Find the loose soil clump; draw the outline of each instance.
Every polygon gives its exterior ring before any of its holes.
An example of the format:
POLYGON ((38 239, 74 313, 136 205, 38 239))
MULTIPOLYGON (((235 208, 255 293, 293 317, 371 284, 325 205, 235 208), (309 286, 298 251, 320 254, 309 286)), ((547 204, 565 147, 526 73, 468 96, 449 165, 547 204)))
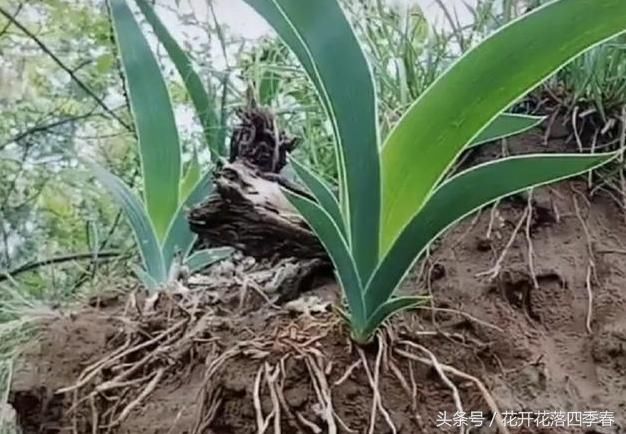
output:
POLYGON ((576 180, 506 200, 466 220, 444 236, 418 266, 401 291, 433 295, 431 305, 397 316, 363 349, 352 344, 345 326, 331 308, 340 296, 336 284, 328 282, 279 307, 274 296, 250 278, 230 279, 194 276, 187 287, 165 292, 153 306, 138 295, 112 297, 103 305, 63 313, 41 325, 37 340, 26 349, 14 377, 10 399, 24 433, 200 434, 255 433, 436 433, 441 432, 590 433, 620 433, 626 428, 626 230, 623 210, 602 191, 590 198, 585 180, 576 180), (597 411, 594 426, 559 425, 506 420, 508 412, 551 412, 597 411), (455 412, 466 415, 465 430, 452 426, 455 412), (604 425, 598 417, 604 410, 604 425))

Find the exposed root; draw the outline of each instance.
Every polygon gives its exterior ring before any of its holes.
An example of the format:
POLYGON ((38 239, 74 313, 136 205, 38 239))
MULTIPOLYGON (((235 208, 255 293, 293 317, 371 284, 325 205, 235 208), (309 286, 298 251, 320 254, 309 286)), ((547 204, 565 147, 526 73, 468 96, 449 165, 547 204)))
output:
POLYGON ((497 331, 501 333, 505 333, 503 329, 497 326, 482 320, 465 312, 456 309, 435 307, 428 307, 418 306, 414 309, 418 310, 423 309, 431 309, 437 312, 442 312, 454 314, 461 316, 466 320, 497 331))
POLYGON ((502 268, 502 265, 505 259, 507 254, 516 238, 523 224, 526 220, 528 213, 528 209, 527 207, 518 222, 506 245, 502 251, 496 262, 492 268, 486 271, 477 274, 477 276, 487 276, 491 280, 495 279, 499 274, 502 268))
POLYGON ((328 385, 324 371, 320 367, 316 358, 309 354, 305 359, 306 364, 313 380, 314 389, 321 405, 320 413, 327 425, 328 434, 337 434, 337 427, 335 423, 335 412, 332 405, 331 391, 328 385))
POLYGON ((379 384, 380 369, 383 352, 385 347, 383 337, 382 339, 380 333, 377 337, 379 346, 373 374, 369 367, 365 354, 361 348, 357 349, 361 358, 363 366, 368 378, 373 393, 372 406, 368 434, 374 434, 377 412, 377 410, 380 411, 389 427, 394 434, 397 432, 396 428, 387 411, 383 406, 379 388, 379 384))
MULTIPOLYGON (((192 367, 202 367, 193 374, 201 375, 193 405, 182 409, 170 419, 164 430, 172 433, 179 432, 184 424, 190 434, 204 434, 217 426, 235 393, 240 393, 240 389, 232 389, 223 372, 247 360, 253 369, 249 385, 244 385, 252 425, 258 434, 289 432, 306 432, 335 434, 365 432, 373 434, 382 428, 393 434, 400 431, 399 420, 394 420, 383 399, 382 388, 390 380, 410 400, 411 418, 417 426, 428 431, 419 412, 418 394, 423 380, 416 376, 412 368, 414 363, 425 363, 434 368, 451 392, 457 411, 463 411, 460 393, 450 377, 472 378, 438 362, 435 356, 424 347, 417 346, 427 357, 409 357, 402 352, 407 343, 398 340, 394 329, 390 326, 378 332, 376 354, 367 354, 364 349, 351 344, 345 346, 346 355, 355 356, 353 360, 329 360, 325 343, 329 336, 339 333, 347 337, 334 318, 302 315, 295 319, 265 306, 273 327, 260 333, 255 329, 247 330, 243 317, 217 315, 211 301, 196 299, 193 290, 189 297, 176 298, 163 295, 150 316, 144 316, 131 312, 129 318, 114 318, 119 325, 107 339, 108 354, 85 368, 73 384, 56 392, 68 394, 69 432, 99 434, 114 433, 137 415, 156 390, 169 387, 173 378, 192 377, 192 367), (351 378, 366 394, 372 393, 371 408, 366 408, 362 428, 351 427, 355 422, 341 419, 345 414, 334 405, 333 391, 346 383, 351 378), (296 382, 307 385, 308 392, 306 409, 292 402, 293 363, 298 366, 296 382), (236 341, 222 341, 217 330, 237 327, 242 333, 236 341)), ((441 331, 437 333, 464 345, 484 348, 484 343, 465 340, 463 335, 441 331)), ((463 321, 471 321, 499 330, 494 326, 456 310, 434 308, 463 316, 463 321)), ((491 408, 495 408, 483 385, 474 378, 491 408)), ((230 298, 236 310, 237 294, 233 293, 230 298)))
POLYGON ((281 434, 281 407, 276 386, 280 372, 280 367, 276 366, 272 369, 268 363, 266 362, 264 366, 264 376, 270 393, 270 397, 272 405, 272 411, 270 414, 274 422, 273 426, 275 434, 281 434))
MULTIPOLYGON (((83 371, 75 385, 60 389, 55 392, 58 394, 63 394, 80 388, 84 386, 96 377, 104 368, 109 366, 129 355, 157 343, 170 334, 179 330, 186 322, 186 320, 182 320, 177 323, 154 338, 121 352, 117 350, 110 355, 97 362, 83 371)), ((127 377, 130 372, 125 372, 112 381, 115 382, 127 377)), ((132 366, 130 371, 134 371, 136 366, 132 366)), ((170 343, 175 339, 171 339, 166 342, 170 343)), ((148 356, 154 355, 154 351, 153 353, 148 356)))
MULTIPOLYGON (((448 365, 437 363, 442 372, 446 372, 463 379, 471 381, 476 385, 495 418, 495 421, 502 434, 511 434, 507 427, 495 401, 483 383, 477 378, 473 376, 448 365)), ((431 358, 420 357, 410 352, 397 348, 393 351, 400 356, 422 363, 437 369, 431 358)), ((423 351, 425 348, 410 341, 402 341, 397 344, 403 344, 410 347, 423 351)))
MULTIPOLYGON (((446 386, 451 390, 456 409, 459 414, 465 414, 461 400, 459 392, 457 388, 454 384, 446 375, 443 369, 433 353, 424 347, 417 344, 411 343, 411 346, 418 349, 427 354, 431 361, 432 365, 437 372, 439 376, 446 386)), ((460 427, 460 434, 463 434, 465 431, 463 424, 460 427)))
POLYGON ((323 432, 321 428, 310 421, 303 416, 301 412, 297 412, 296 415, 300 423, 310 429, 315 434, 320 434, 323 432))
POLYGON ((220 371, 223 366, 230 360, 243 353, 243 350, 238 346, 226 351, 212 361, 208 366, 204 375, 204 383, 200 392, 199 403, 195 417, 196 422, 191 434, 201 434, 205 432, 211 424, 221 403, 221 389, 218 384, 214 384, 214 378, 220 371))
POLYGON ((333 386, 338 386, 342 384, 350 377, 354 370, 360 366, 364 360, 360 359, 348 367, 343 375, 337 380, 333 383, 333 386))
POLYGON ((547 147, 549 142, 550 137, 552 134, 553 127, 555 122, 559 116, 560 112, 560 106, 557 106, 556 108, 550 116, 546 128, 543 138, 543 145, 547 147))
POLYGON ((592 267, 590 263, 587 267, 586 278, 586 287, 588 298, 588 303, 586 319, 585 326, 586 324, 586 329, 589 334, 592 334, 592 330, 591 323, 592 325, 593 305, 593 292, 591 283, 592 267))
POLYGON ((253 390, 253 404, 255 411, 257 430, 257 434, 263 434, 266 430, 269 425, 269 420, 264 418, 261 406, 260 390, 261 384, 261 380, 263 373, 263 366, 259 366, 255 379, 253 390))
POLYGON ((573 109, 571 117, 572 127, 573 132, 579 152, 582 153, 583 151, 583 146, 579 131, 578 125, 577 124, 579 107, 577 104, 573 109))
POLYGON ((110 426, 115 426, 119 425, 122 421, 126 419, 133 409, 139 406, 145 399, 149 395, 155 390, 163 376, 165 372, 164 368, 160 368, 155 374, 153 378, 139 395, 139 396, 127 405, 122 411, 115 421, 110 426))
POLYGON ((490 218, 487 230, 485 237, 490 240, 497 212, 500 201, 498 199, 491 207, 490 214, 490 218))
POLYGON ((411 398, 412 408, 414 415, 414 417, 418 425, 423 428, 424 424, 422 418, 417 411, 417 388, 418 390, 417 382, 415 376, 413 360, 409 359, 408 361, 409 365, 409 375, 411 386, 411 398))
POLYGON ((596 267, 594 256, 594 251, 592 239, 586 223, 582 216, 576 196, 577 192, 572 196, 576 215, 580 223, 586 238, 588 253, 588 261, 586 275, 586 287, 588 304, 585 325, 588 333, 592 335, 593 304, 594 299, 592 285, 592 276, 596 278, 597 282, 596 267))
POLYGON ((532 196, 533 190, 531 189, 528 194, 527 211, 526 226, 525 231, 527 246, 527 256, 529 271, 533 285, 533 289, 538 289, 539 285, 534 265, 534 249, 531 236, 531 226, 533 214, 532 196))

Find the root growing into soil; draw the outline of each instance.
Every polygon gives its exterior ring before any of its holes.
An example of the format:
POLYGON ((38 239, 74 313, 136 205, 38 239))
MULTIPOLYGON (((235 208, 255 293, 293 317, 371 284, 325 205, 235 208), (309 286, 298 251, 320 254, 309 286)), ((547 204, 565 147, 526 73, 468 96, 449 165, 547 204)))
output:
POLYGON ((576 195, 580 193, 576 192, 572 196, 575 212, 583 230, 587 244, 588 261, 585 282, 585 286, 587 293, 588 304, 585 325, 588 333, 592 334, 593 302, 594 299, 592 285, 592 276, 595 276, 597 281, 597 277, 595 274, 596 266, 594 256, 594 248, 590 233, 586 223, 582 216, 576 195))
POLYGON ((489 280, 493 280, 498 277, 502 269, 505 260, 507 255, 513 244, 522 226, 526 220, 530 210, 526 208, 518 222, 515 227, 507 243, 500 254, 494 265, 491 269, 478 273, 477 276, 487 276, 489 280))
MULTIPOLYGON (((439 376, 445 377, 444 371, 463 379, 468 380, 474 383, 481 393, 485 401, 489 407, 497 425, 503 434, 511 434, 504 421, 496 403, 484 384, 477 378, 471 375, 461 371, 451 366, 439 363, 436 359, 421 357, 402 349, 394 349, 395 353, 406 358, 432 367, 441 372, 439 376)), ((403 341, 399 343, 419 350, 433 356, 431 352, 419 345, 409 341, 403 341)), ((458 395, 458 390, 450 381, 450 384, 458 395)))

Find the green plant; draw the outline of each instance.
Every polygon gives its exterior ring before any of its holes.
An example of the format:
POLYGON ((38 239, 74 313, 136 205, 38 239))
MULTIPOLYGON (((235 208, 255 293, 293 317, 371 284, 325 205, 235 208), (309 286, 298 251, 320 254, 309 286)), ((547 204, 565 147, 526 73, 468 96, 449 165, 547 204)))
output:
POLYGON ((620 36, 598 46, 583 54, 561 70, 556 78, 557 84, 561 83, 567 92, 571 93, 570 97, 573 103, 590 103, 599 111, 606 123, 612 114, 615 118, 621 116, 621 109, 626 103, 626 37, 620 36))
MULTIPOLYGON (((621 34, 583 53, 558 71, 545 85, 559 99, 559 103, 572 110, 576 107, 589 114, 589 110, 595 109, 606 124, 621 117, 621 111, 626 102, 626 35, 621 34)), ((526 8, 535 8, 549 2, 545 0, 524 1, 518 0, 508 0, 503 6, 503 13, 497 16, 492 14, 489 20, 490 24, 497 22, 506 23, 518 15, 526 8)), ((479 22, 481 16, 493 9, 493 0, 481 0, 475 9, 470 9, 479 22)), ((488 25, 482 33, 490 30, 488 25)))
MULTIPOLYGON (((144 268, 135 267, 135 272, 148 289, 155 290, 176 277, 178 267, 186 265, 192 273, 231 254, 231 248, 204 250, 190 253, 197 236, 190 231, 184 215, 186 207, 191 207, 207 197, 212 188, 209 174, 202 175, 196 153, 183 174, 182 167, 182 151, 169 94, 158 64, 126 0, 109 0, 109 4, 118 51, 124 75, 139 144, 144 201, 143 203, 122 180, 103 167, 93 163, 89 163, 94 175, 120 205, 132 227, 142 259, 144 268)), ((186 56, 165 30, 149 7, 140 1, 142 8, 179 70, 187 87, 194 90, 191 94, 205 132, 206 139, 216 146, 212 149, 219 154, 222 150, 213 129, 216 125, 215 110, 186 56)))
POLYGON ((564 64, 585 50, 623 31, 626 26, 626 3, 622 0, 556 0, 508 24, 462 56, 415 101, 381 144, 379 135, 376 94, 369 65, 350 25, 336 0, 245 0, 267 20, 296 55, 311 79, 332 122, 337 148, 340 193, 338 199, 323 181, 306 167, 294 161, 293 166, 317 201, 285 191, 286 195, 316 232, 333 261, 348 304, 347 316, 355 341, 366 342, 382 322, 392 314, 422 302, 423 298, 394 296, 394 292, 412 266, 432 240, 460 219, 485 205, 510 194, 588 171, 616 157, 617 153, 586 155, 529 155, 507 158, 479 165, 446 178, 449 170, 461 152, 480 137, 485 140, 517 133, 518 129, 510 129, 505 125, 516 116, 501 113, 564 64))

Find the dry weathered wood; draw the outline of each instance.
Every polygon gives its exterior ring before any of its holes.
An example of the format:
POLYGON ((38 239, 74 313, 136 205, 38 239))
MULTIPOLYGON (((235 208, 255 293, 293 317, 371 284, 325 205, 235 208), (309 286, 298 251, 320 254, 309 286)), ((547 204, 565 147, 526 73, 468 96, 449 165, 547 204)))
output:
POLYGON ((325 251, 314 234, 282 193, 280 184, 274 180, 269 180, 259 174, 256 169, 240 161, 224 166, 215 176, 215 192, 205 203, 190 212, 188 219, 192 231, 198 235, 202 241, 211 246, 232 246, 251 256, 259 258, 284 257, 307 258, 326 258, 325 251))
POLYGON ((254 108, 238 112, 241 123, 235 127, 231 141, 231 153, 230 162, 217 170, 214 176, 215 191, 207 201, 189 213, 188 220, 192 231, 198 235, 203 244, 210 246, 232 246, 251 256, 259 258, 289 257, 307 259, 319 258, 326 260, 327 256, 320 242, 299 214, 287 200, 280 188, 289 188, 307 196, 302 189, 281 177, 280 172, 286 163, 288 153, 294 148, 295 140, 278 129, 273 115, 265 109, 254 108))

